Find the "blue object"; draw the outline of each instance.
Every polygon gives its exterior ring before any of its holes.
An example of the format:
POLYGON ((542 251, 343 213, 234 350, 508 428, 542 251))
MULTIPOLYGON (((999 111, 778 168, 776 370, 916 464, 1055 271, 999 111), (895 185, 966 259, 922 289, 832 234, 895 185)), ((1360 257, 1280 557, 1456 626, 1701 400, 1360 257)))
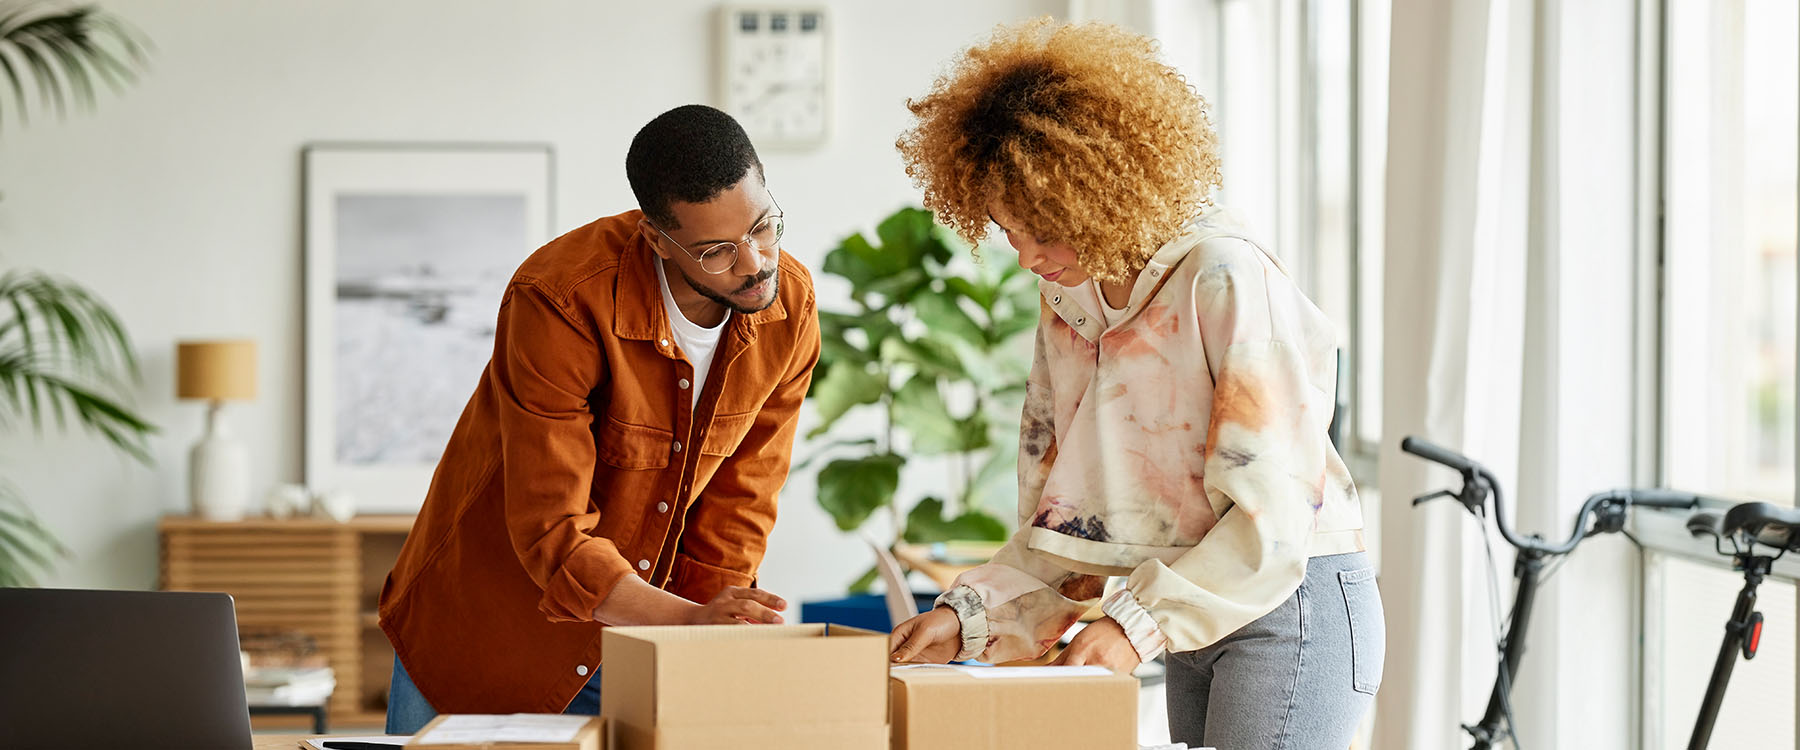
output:
MULTIPOLYGON (((828 623, 882 632, 891 632, 895 624, 890 621, 885 596, 880 594, 861 594, 838 599, 801 602, 801 623, 828 623)), ((920 612, 929 611, 934 605, 937 593, 915 593, 914 598, 920 612)))

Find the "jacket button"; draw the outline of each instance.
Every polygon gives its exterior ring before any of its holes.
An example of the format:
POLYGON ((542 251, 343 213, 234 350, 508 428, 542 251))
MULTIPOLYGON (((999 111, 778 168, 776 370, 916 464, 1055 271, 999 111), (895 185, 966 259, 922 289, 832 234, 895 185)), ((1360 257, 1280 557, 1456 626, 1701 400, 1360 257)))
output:
POLYGON ((1059 304, 1061 300, 1060 294, 1052 297, 1052 304, 1059 304))
POLYGON ((586 676, 589 672, 589 668, 584 665, 578 665, 575 671, 580 676, 586 676))
POLYGON ((638 562, 638 566, 640 570, 649 570, 651 563, 647 559, 643 559, 638 562))
POLYGON ((682 450, 682 445, 679 441, 673 442, 673 451, 676 453, 680 453, 682 450))
POLYGON ((668 347, 670 343, 668 339, 664 338, 659 340, 659 345, 664 348, 668 347))
POLYGON ((669 508, 668 504, 665 502, 659 502, 657 505, 657 511, 660 513, 664 513, 668 512, 669 508))
POLYGON ((684 390, 689 388, 691 384, 689 380, 685 378, 681 378, 683 379, 679 379, 678 384, 679 388, 684 390))
POLYGON ((1152 277, 1159 277, 1161 272, 1160 269, 1151 269, 1150 273, 1152 277))
POLYGON ((1081 325, 1085 324, 1085 317, 1079 317, 1075 320, 1076 325, 1081 325))

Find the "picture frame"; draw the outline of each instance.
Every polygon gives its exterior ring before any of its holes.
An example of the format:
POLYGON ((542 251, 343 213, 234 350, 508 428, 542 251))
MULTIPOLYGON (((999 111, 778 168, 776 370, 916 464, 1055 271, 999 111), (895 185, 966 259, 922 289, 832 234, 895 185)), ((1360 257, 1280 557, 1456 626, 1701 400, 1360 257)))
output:
POLYGON ((423 502, 439 458, 493 351, 493 332, 501 295, 518 265, 553 237, 554 151, 547 143, 312 143, 302 148, 304 359, 304 481, 313 492, 348 494, 360 512, 416 512, 423 502))

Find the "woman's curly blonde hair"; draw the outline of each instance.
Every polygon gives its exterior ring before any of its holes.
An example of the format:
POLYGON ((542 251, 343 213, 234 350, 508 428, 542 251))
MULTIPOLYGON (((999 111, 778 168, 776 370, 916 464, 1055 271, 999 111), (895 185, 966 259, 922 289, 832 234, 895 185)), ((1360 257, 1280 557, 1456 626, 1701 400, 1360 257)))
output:
POLYGON ((1114 26, 1096 23, 1062 24, 1045 18, 997 29, 991 38, 957 58, 926 95, 906 102, 917 123, 896 141, 911 179, 924 193, 925 206, 970 243, 987 236, 990 204, 999 203, 1026 230, 1044 241, 1067 242, 1076 250, 1081 267, 1094 278, 1115 282, 1125 280, 1202 208, 1221 179, 1216 138, 1202 99, 1176 71, 1158 60, 1155 41, 1114 26))

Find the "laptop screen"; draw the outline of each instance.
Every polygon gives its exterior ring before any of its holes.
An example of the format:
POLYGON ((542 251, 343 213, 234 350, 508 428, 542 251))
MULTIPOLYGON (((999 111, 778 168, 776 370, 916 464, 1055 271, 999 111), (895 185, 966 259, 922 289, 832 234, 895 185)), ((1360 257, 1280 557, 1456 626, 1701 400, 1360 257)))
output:
POLYGON ((0 589, 0 748, 52 748, 78 750, 93 748, 160 748, 249 750, 251 739, 232 599, 221 593, 20 589, 0 589))

